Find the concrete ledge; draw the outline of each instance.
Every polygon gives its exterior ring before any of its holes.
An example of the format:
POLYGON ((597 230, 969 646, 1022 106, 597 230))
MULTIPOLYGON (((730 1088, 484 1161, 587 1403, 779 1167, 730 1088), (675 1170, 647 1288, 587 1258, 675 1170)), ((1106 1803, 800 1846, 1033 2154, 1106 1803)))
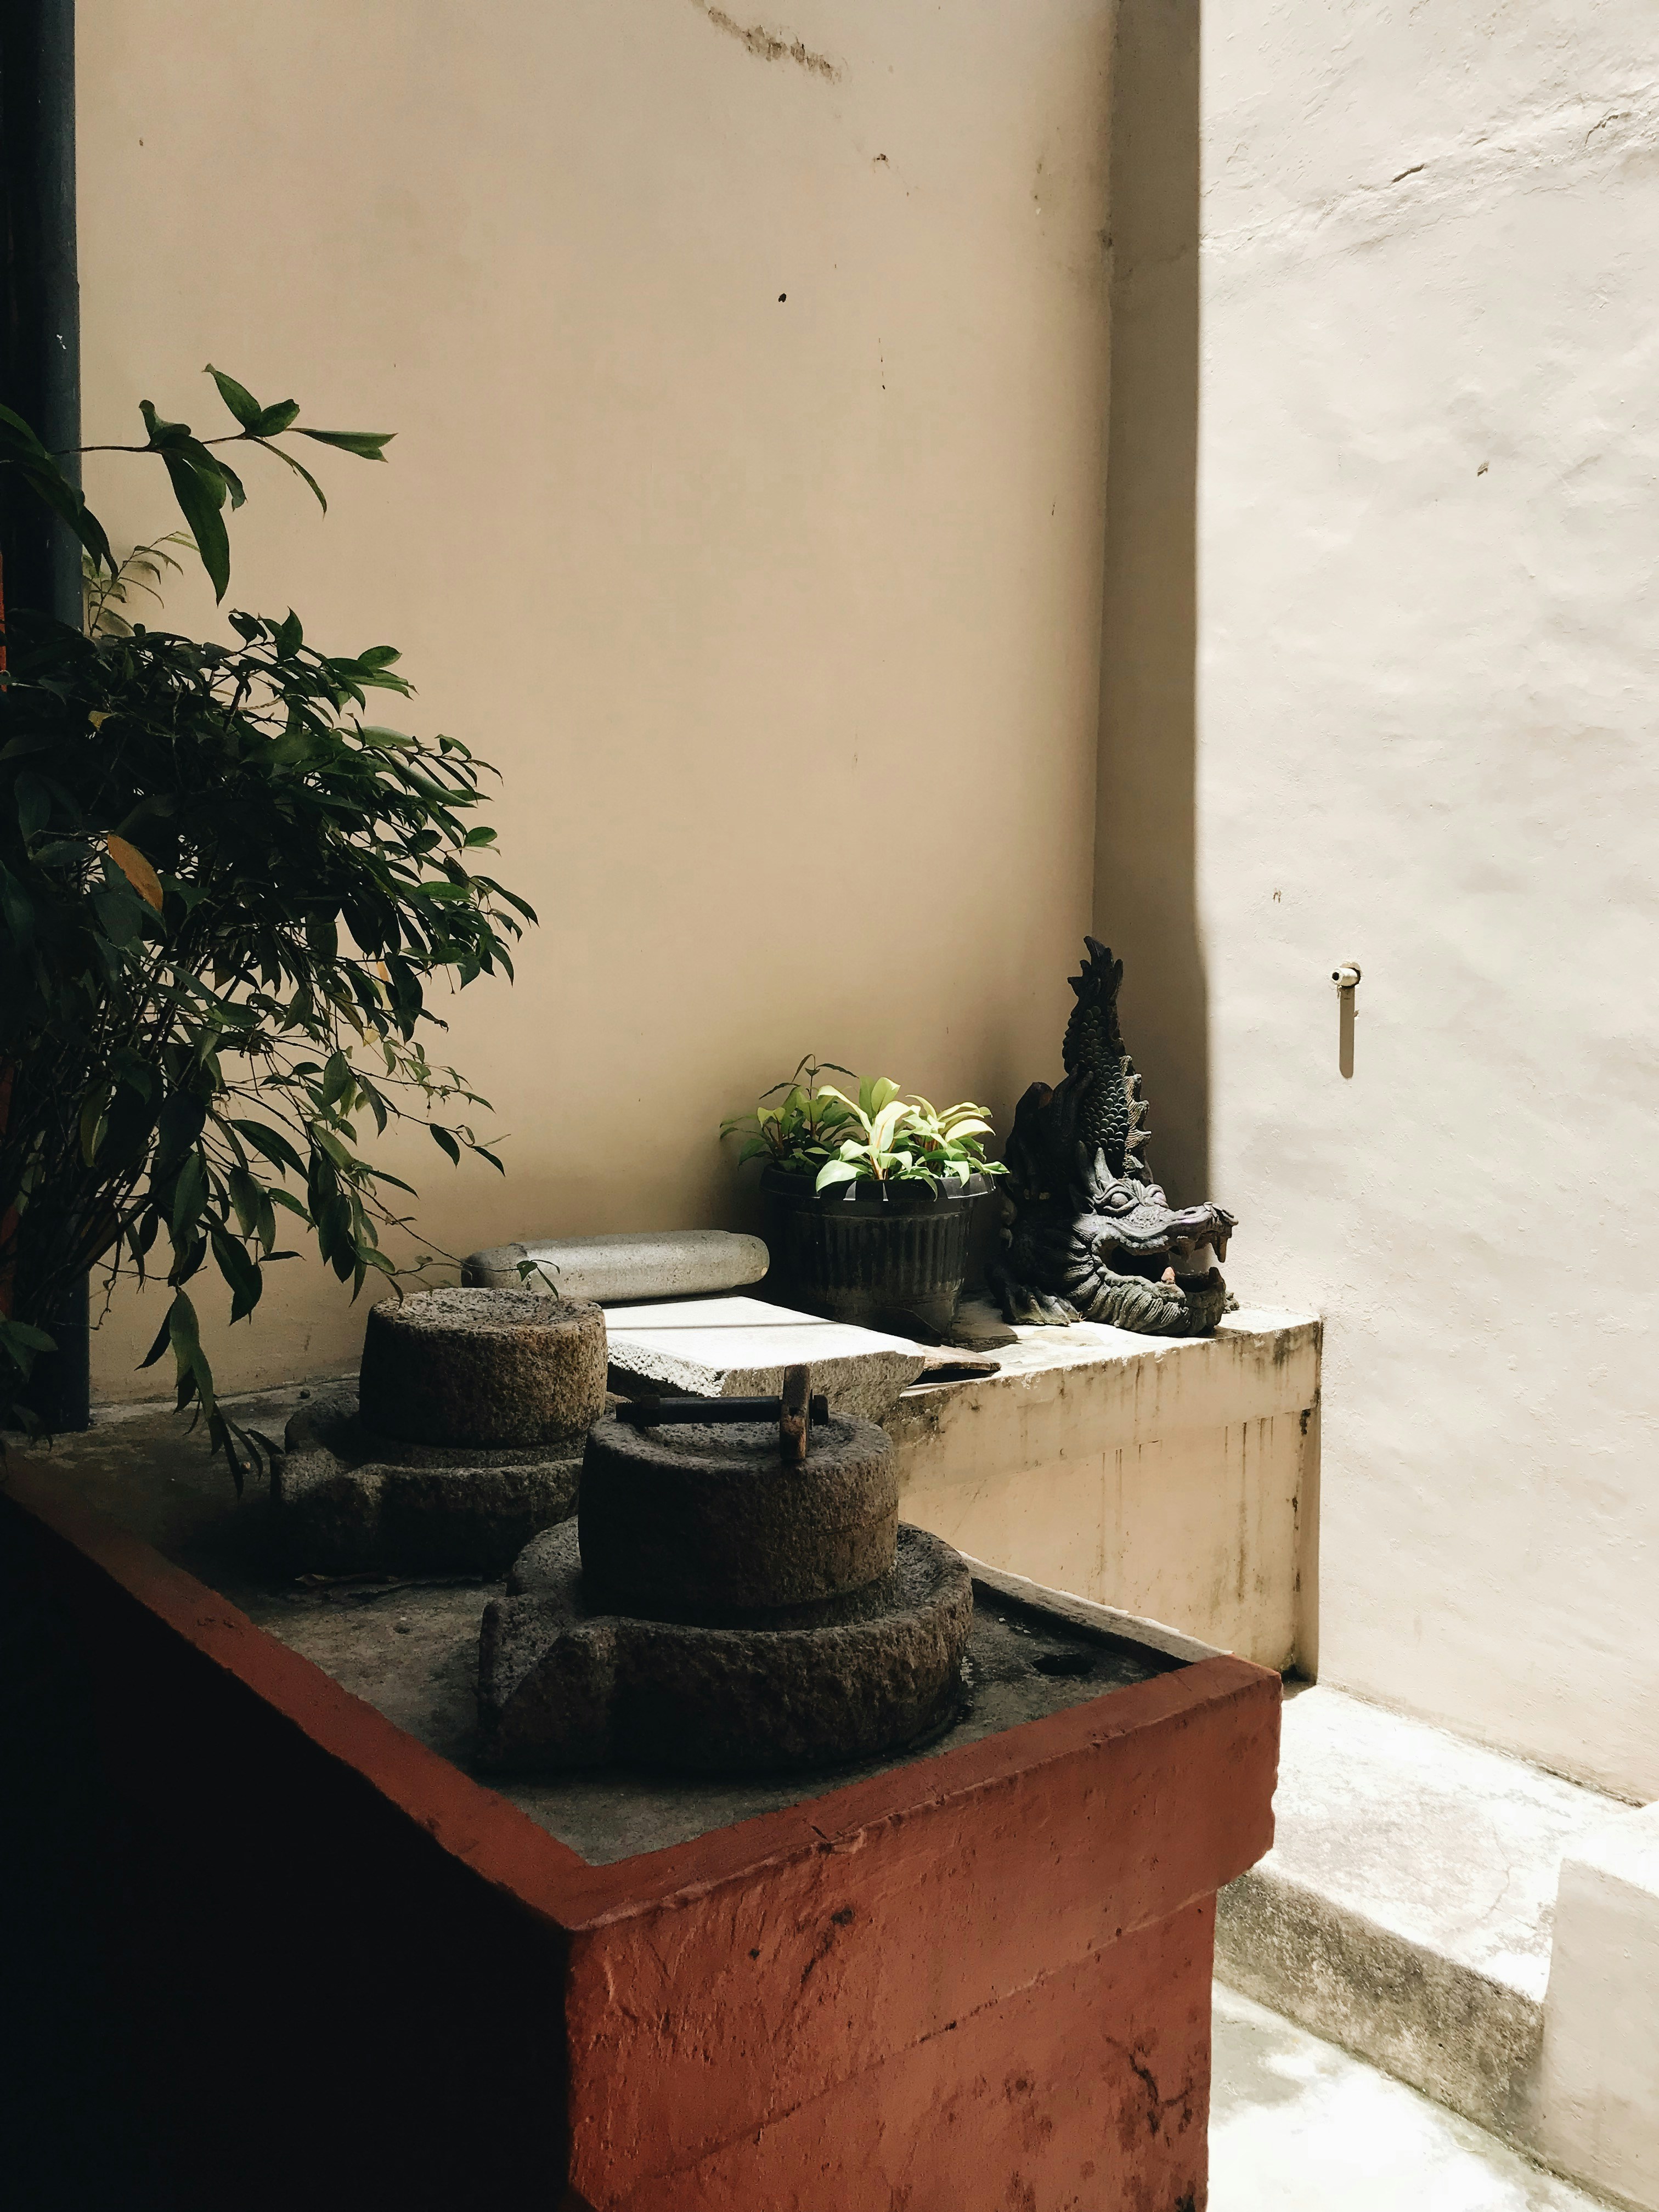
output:
POLYGON ((1161 1340, 1087 1323, 1068 1329, 1018 1328, 1015 1345, 997 1349, 997 1374, 909 1389, 884 1423, 898 1452, 902 1514, 963 1552, 1064 1590, 1150 1619, 1278 1670, 1316 1671, 1317 1662, 1317 1544, 1321 1323, 1312 1316, 1240 1311, 1209 1339, 1161 1340))

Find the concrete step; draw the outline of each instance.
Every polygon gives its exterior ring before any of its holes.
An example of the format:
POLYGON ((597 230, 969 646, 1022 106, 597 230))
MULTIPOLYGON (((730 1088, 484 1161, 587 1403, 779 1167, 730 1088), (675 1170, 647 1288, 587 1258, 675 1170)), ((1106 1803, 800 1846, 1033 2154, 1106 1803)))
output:
POLYGON ((1516 2141, 1529 2138, 1559 1872, 1564 1853, 1621 1808, 1616 1800, 1327 1686, 1287 1687, 1273 1850, 1220 1895, 1216 1974, 1226 1984, 1380 2067, 1485 2128, 1516 2141))
POLYGON ((1218 1984, 1214 1993, 1208 2212, 1604 2212, 1610 2200, 1544 2171, 1522 2153, 1338 2048, 1218 1984))

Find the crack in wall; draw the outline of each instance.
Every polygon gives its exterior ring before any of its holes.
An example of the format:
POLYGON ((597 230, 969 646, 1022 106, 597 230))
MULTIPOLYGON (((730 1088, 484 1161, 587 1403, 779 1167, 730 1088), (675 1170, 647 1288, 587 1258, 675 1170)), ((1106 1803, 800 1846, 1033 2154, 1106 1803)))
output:
POLYGON ((1650 82, 1510 118, 1449 143, 1378 183, 1358 185, 1330 197, 1263 220, 1208 232, 1202 246, 1206 260, 1242 258, 1263 250, 1322 253, 1354 250, 1463 210, 1498 191, 1551 180, 1589 163, 1603 169, 1659 150, 1659 83, 1650 82))
POLYGON ((710 0, 692 0, 692 3, 716 27, 738 41, 749 52, 768 62, 787 58, 809 72, 832 82, 839 82, 842 72, 827 57, 811 51, 799 38, 773 33, 760 25, 744 27, 710 0))

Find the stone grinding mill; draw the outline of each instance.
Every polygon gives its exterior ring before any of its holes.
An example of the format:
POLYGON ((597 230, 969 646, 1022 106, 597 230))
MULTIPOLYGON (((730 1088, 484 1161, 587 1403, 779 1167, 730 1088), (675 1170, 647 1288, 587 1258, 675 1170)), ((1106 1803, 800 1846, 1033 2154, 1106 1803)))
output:
POLYGON ((970 1576, 960 1556, 931 1534, 897 1522, 897 1485, 888 1437, 875 1424, 830 1416, 802 1367, 787 1371, 779 1400, 670 1400, 622 1407, 588 1430, 577 1518, 542 1532, 522 1552, 482 1623, 479 1686, 480 1762, 496 1769, 559 1768, 623 1760, 684 1771, 764 1771, 833 1764, 896 1751, 947 1725, 958 1713, 973 1604, 970 1576))

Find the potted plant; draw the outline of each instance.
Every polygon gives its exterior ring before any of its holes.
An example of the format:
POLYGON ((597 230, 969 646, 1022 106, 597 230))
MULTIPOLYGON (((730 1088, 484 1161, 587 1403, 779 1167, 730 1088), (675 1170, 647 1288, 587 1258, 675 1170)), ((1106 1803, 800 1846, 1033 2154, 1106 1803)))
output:
POLYGON ((941 1110, 885 1077, 858 1082, 856 1097, 822 1079, 825 1071, 850 1073, 807 1056, 792 1077, 764 1094, 751 1114, 723 1122, 721 1135, 743 1134, 739 1161, 763 1160, 760 1182, 773 1286, 805 1310, 936 1341, 950 1334, 967 1269, 972 1208, 1004 1167, 985 1157, 984 1141, 993 1129, 985 1109, 966 1101, 941 1110))
MULTIPOLYGON (((27 424, 0 407, 0 471, 45 501, 77 535, 91 564, 85 630, 17 610, 5 623, 0 671, 0 1426, 34 1425, 24 1393, 68 1286, 89 1271, 163 1277, 172 1294, 149 1359, 173 1354, 179 1407, 196 1406, 240 1482, 263 1445, 219 1407, 190 1291, 216 1270, 238 1320, 257 1306, 286 1213, 354 1290, 400 1273, 380 1234, 410 1227, 386 1194, 411 1188, 364 1156, 368 1125, 415 1120, 453 1162, 466 1149, 500 1168, 453 1107, 481 1103, 456 1073, 428 1060, 432 987, 512 970, 509 945, 533 913, 478 866, 495 833, 475 823, 486 769, 458 739, 413 738, 369 719, 368 696, 410 692, 390 646, 330 656, 307 641, 300 619, 232 613, 233 645, 131 623, 114 609, 171 558, 155 545, 118 565, 103 528, 27 424)), ((237 428, 208 442, 144 404, 145 453, 162 462, 218 599, 228 584, 229 550, 222 510, 245 496, 222 448, 234 442, 276 455, 323 498, 311 474, 279 441, 289 434, 379 460, 387 435, 305 428, 292 400, 264 406, 232 378, 210 371, 237 428)))

